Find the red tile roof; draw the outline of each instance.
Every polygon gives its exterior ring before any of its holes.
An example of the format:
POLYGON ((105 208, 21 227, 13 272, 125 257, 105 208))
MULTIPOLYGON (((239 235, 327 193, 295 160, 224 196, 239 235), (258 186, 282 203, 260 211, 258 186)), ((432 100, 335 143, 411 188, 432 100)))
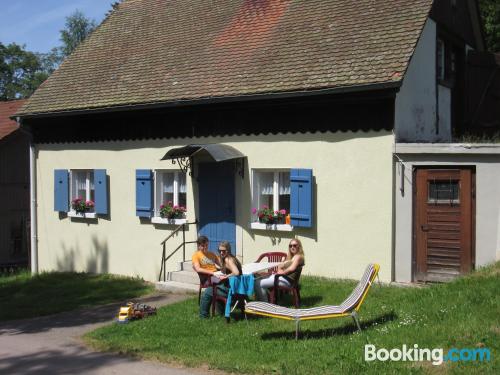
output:
POLYGON ((397 84, 401 82, 431 7, 433 0, 192 0, 125 0, 118 8, 35 93, 19 113, 23 115, 144 104, 162 103, 192 100, 315 90, 389 83, 397 84))
POLYGON ((4 138, 19 128, 17 124, 16 121, 10 119, 10 116, 14 115, 19 108, 27 101, 23 99, 22 100, 0 101, 0 140, 4 138))

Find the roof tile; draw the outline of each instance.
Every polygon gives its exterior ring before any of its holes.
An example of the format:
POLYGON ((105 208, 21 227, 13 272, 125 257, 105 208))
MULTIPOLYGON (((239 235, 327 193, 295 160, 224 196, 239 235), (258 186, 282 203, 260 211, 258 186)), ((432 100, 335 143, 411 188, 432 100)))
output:
POLYGON ((320 89, 401 81, 432 4, 432 0, 216 0, 209 1, 191 0, 125 0, 34 94, 18 114, 22 115, 174 101, 320 89))
POLYGON ((19 108, 27 101, 25 100, 13 100, 11 101, 0 101, 0 140, 4 138, 18 129, 18 125, 16 121, 10 119, 10 117, 14 115, 19 108))

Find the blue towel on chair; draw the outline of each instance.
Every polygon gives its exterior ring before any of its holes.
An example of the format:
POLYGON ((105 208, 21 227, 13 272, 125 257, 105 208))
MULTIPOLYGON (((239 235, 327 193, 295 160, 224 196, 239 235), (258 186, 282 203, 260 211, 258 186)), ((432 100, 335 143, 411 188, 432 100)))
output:
POLYGON ((225 317, 230 317, 232 298, 235 295, 245 295, 249 296, 253 295, 254 291, 254 277, 252 273, 248 275, 232 276, 229 277, 229 290, 225 310, 225 317))

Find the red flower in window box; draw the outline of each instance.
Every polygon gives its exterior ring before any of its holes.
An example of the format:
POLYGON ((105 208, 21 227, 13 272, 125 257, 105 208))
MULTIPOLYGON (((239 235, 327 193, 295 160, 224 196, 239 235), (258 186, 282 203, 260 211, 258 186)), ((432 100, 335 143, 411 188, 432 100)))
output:
POLYGON ((271 224, 279 224, 283 223, 287 213, 286 209, 282 209, 274 211, 267 206, 268 205, 263 205, 261 209, 253 208, 251 213, 257 216, 260 223, 271 224))
POLYGON ((183 206, 179 205, 175 205, 170 201, 167 202, 160 206, 160 216, 163 218, 174 219, 185 218, 186 208, 183 206))
POLYGON ((79 198, 74 198, 71 202, 71 208, 76 212, 82 214, 93 210, 95 206, 95 203, 91 200, 84 201, 81 197, 77 197, 79 198))

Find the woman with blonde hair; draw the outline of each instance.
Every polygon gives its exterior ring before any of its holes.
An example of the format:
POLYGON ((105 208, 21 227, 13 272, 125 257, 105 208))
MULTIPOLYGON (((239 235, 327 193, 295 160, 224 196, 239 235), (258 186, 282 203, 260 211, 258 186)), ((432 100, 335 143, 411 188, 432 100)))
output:
MULTIPOLYGON (((301 241, 298 239, 292 239, 289 244, 287 259, 284 264, 279 266, 276 275, 282 275, 284 276, 279 278, 279 285, 290 287, 292 286, 299 276, 302 268, 305 264, 305 257, 301 241)), ((262 301, 268 301, 267 289, 274 287, 274 282, 275 276, 274 274, 264 278, 255 280, 255 292, 257 300, 262 301)))

